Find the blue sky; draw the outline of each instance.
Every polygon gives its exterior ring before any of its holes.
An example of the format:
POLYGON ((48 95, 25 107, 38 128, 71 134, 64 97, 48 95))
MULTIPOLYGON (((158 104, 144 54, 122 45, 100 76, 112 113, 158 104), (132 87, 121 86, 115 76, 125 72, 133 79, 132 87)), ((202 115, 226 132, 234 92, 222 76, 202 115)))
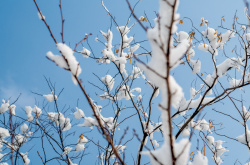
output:
MULTIPOLYGON (((80 98, 80 104, 83 108, 86 104, 86 100, 83 97, 78 87, 73 84, 69 73, 58 67, 46 58, 46 54, 49 50, 56 54, 59 54, 54 43, 42 21, 38 19, 37 10, 33 1, 8 0, 0 2, 0 30, 1 59, 0 72, 0 99, 12 97, 12 101, 22 92, 22 96, 16 105, 18 105, 17 112, 25 106, 29 105, 33 106, 35 103, 35 99, 42 102, 43 98, 32 94, 31 91, 43 94, 51 93, 43 76, 45 76, 55 82, 58 89, 65 88, 62 97, 62 101, 74 108, 77 103, 77 99, 80 98)), ((102 38, 99 30, 107 31, 110 27, 111 22, 109 17, 103 8, 100 1, 80 1, 82 0, 66 1, 62 0, 62 4, 65 21, 65 28, 64 35, 66 43, 74 48, 75 44, 83 38, 85 34, 92 33, 93 35, 88 39, 94 50, 95 53, 98 57, 104 46, 94 41, 95 37, 102 38)), ((178 11, 182 18, 187 17, 191 18, 196 26, 199 26, 201 17, 209 20, 211 27, 216 28, 220 25, 221 17, 226 19, 225 26, 231 27, 236 10, 241 22, 247 23, 243 13, 244 5, 243 1, 235 0, 197 0, 187 1, 181 0, 178 11)), ((40 8, 52 30, 57 40, 61 41, 60 33, 61 31, 61 20, 58 5, 60 1, 52 0, 37 0, 40 8)), ((97 81, 95 77, 92 73, 98 73, 101 77, 108 73, 115 73, 112 69, 104 70, 105 66, 92 67, 97 63, 88 59, 84 59, 77 55, 77 58, 81 64, 83 71, 80 77, 82 78, 88 93, 98 101, 95 95, 96 88, 88 84, 88 81, 93 82, 97 81)), ((125 0, 106 0, 104 2, 109 10, 116 18, 119 25, 124 25, 130 13, 125 0)), ((246 147, 237 143, 228 141, 227 146, 233 146, 236 151, 238 148, 234 146, 239 146, 240 151, 245 152, 232 152, 226 153, 224 164, 233 164, 238 157, 243 164, 250 158, 246 147)), ((156 0, 143 0, 136 9, 136 14, 139 16, 146 12, 152 22, 154 15, 154 11, 158 11, 158 5, 156 0)), ((135 34, 135 39, 139 38, 137 41, 145 39, 145 32, 137 25, 130 34, 135 34)), ((184 19, 184 24, 178 30, 184 30, 191 31, 190 23, 184 19)), ((185 75, 177 74, 176 78, 179 83, 184 86, 186 82, 182 81, 187 78, 185 75)), ((114 37, 118 35, 113 26, 114 37)), ((114 42, 119 43, 119 39, 114 39, 114 42)), ((204 54, 199 50, 196 54, 204 54)), ((189 88, 183 90, 188 93, 189 88)), ((243 133, 238 129, 239 135, 243 133)), ((131 0, 132 5, 136 2, 131 0)), ((237 127, 232 126, 236 131, 237 127)), ((149 46, 146 42, 144 46, 149 46)), ((132 18, 131 22, 135 22, 132 18)), ((88 47, 84 42, 84 46, 88 47)), ((80 51, 81 45, 78 49, 80 51)))

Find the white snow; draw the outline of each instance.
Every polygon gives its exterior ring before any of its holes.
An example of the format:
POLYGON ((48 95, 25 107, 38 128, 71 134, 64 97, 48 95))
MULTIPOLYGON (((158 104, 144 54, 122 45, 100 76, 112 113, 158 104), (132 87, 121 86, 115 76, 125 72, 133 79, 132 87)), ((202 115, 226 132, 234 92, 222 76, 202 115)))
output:
POLYGON ((206 156, 202 155, 200 151, 197 151, 197 153, 194 157, 193 161, 188 163, 188 165, 208 165, 208 160, 206 156))
POLYGON ((104 75, 106 76, 101 78, 101 79, 106 86, 107 86, 109 90, 112 90, 114 85, 114 78, 110 75, 104 75))
POLYGON ((9 101, 2 100, 2 104, 0 108, 0 114, 1 114, 8 110, 9 105, 9 101))
POLYGON ((28 125, 24 123, 20 128, 20 130, 21 130, 23 134, 27 133, 28 129, 28 125))
POLYGON ((51 94, 43 95, 43 97, 47 99, 48 102, 52 102, 58 99, 57 98, 57 97, 54 93, 54 91, 51 91, 51 94))
POLYGON ((76 106, 77 111, 75 113, 74 111, 74 116, 77 120, 78 119, 85 117, 85 115, 83 111, 77 107, 76 106))
POLYGON ((30 161, 30 160, 27 155, 28 155, 28 151, 27 153, 20 153, 21 157, 22 156, 24 163, 24 165, 29 165, 30 161))
POLYGON ((0 126, 0 138, 2 141, 5 137, 9 137, 10 135, 8 130, 4 128, 1 128, 0 126))
POLYGON ((84 56, 82 57, 88 58, 91 53, 89 50, 84 47, 83 46, 83 50, 79 52, 84 56))

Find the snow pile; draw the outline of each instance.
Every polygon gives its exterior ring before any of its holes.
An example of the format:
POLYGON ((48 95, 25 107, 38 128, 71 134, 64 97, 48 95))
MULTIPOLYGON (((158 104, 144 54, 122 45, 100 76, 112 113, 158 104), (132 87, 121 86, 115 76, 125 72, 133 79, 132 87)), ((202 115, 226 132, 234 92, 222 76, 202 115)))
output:
POLYGON ((250 112, 248 111, 247 110, 245 106, 242 107, 243 116, 246 121, 249 120, 250 120, 250 112))
POLYGON ((9 106, 9 101, 6 102, 5 100, 2 100, 2 104, 0 108, 0 114, 1 114, 8 110, 9 106))
POLYGON ((235 32, 228 30, 224 33, 220 35, 218 34, 217 30, 213 29, 214 28, 207 27, 205 31, 202 32, 203 36, 208 39, 209 43, 208 44, 202 43, 199 44, 198 49, 203 50, 201 51, 209 52, 214 55, 218 55, 218 48, 223 49, 226 42, 230 40, 233 37, 235 37, 235 32))
POLYGON ((101 78, 101 79, 106 86, 107 86, 109 90, 112 90, 114 85, 114 78, 112 76, 108 75, 106 75, 106 76, 101 78))
MULTIPOLYGON (((116 145, 115 147, 119 155, 122 153, 123 153, 123 152, 126 147, 127 146, 120 145, 116 145)), ((109 148, 108 151, 108 156, 106 157, 111 157, 113 159, 117 158, 116 157, 114 153, 112 148, 109 148)))
MULTIPOLYGON (((38 107, 37 108, 36 104, 32 110, 33 114, 34 112, 37 118, 42 114, 42 110, 38 107)), ((26 110, 26 112, 27 112, 27 111, 26 110)))
POLYGON ((190 60, 190 64, 193 70, 193 73, 196 74, 200 72, 201 66, 201 61, 199 60, 190 60))
POLYGON ((70 118, 65 118, 63 114, 61 112, 57 113, 53 112, 49 112, 48 115, 48 117, 51 121, 56 123, 56 125, 61 127, 62 131, 66 131, 70 129, 71 129, 71 127, 70 118))
POLYGON ((131 93, 135 91, 139 93, 141 92, 141 88, 135 88, 131 90, 130 90, 128 85, 123 85, 119 90, 115 99, 120 100, 124 99, 129 100, 131 100, 129 99, 133 97, 136 96, 131 93))
POLYGON ((10 136, 9 131, 7 129, 3 128, 0 127, 0 140, 4 140, 3 139, 10 136))
POLYGON ((82 57, 88 58, 91 53, 89 50, 84 47, 83 46, 83 50, 79 52, 84 56, 82 57))
MULTIPOLYGON (((108 117, 106 118, 101 115, 101 109, 102 107, 98 105, 96 105, 92 100, 93 107, 94 105, 96 115, 98 116, 102 125, 107 126, 110 130, 114 130, 115 126, 119 123, 114 123, 114 118, 112 117, 108 117)), ((76 112, 75 111, 74 116, 75 114, 76 113, 78 113, 82 116, 81 117, 75 116, 75 118, 77 119, 84 118, 84 122, 82 124, 78 124, 77 126, 84 127, 90 127, 90 129, 93 129, 93 126, 97 126, 98 128, 99 124, 96 118, 94 117, 88 117, 84 115, 83 111, 81 111, 77 108, 78 110, 77 111, 79 110, 79 112, 76 112)))
POLYGON ((15 110, 16 106, 15 105, 11 105, 9 106, 10 114, 15 115, 15 110))
POLYGON ((238 141, 249 146, 250 146, 250 132, 247 125, 246 124, 246 128, 245 133, 235 138, 238 140, 238 141))
POLYGON ((62 155, 63 156, 68 154, 72 149, 72 147, 66 147, 65 146, 64 151, 62 155))
POLYGON ((202 155, 202 153, 198 151, 197 152, 197 153, 194 157, 193 161, 188 163, 188 165, 208 165, 208 160, 206 156, 202 155))
POLYGON ((58 99, 57 98, 57 97, 54 93, 54 91, 51 91, 51 94, 45 95, 42 96, 47 99, 48 102, 52 102, 58 99))
POLYGON ((76 106, 77 111, 75 113, 74 111, 74 116, 77 120, 78 119, 85 117, 85 115, 83 111, 77 107, 76 106))
MULTIPOLYGON (((191 121, 186 128, 183 129, 185 130, 183 130, 181 135, 184 137, 189 136, 191 132, 191 131, 190 127, 196 130, 201 131, 209 131, 207 132, 211 133, 210 127, 210 123, 209 123, 204 119, 195 121, 191 120, 191 121)), ((181 127, 183 126, 185 122, 179 125, 177 126, 181 127)))
POLYGON ((28 118, 27 121, 31 122, 32 120, 33 122, 33 117, 31 113, 32 113, 32 108, 30 106, 26 106, 25 108, 26 114, 28 118))
POLYGON ((206 138, 208 146, 210 147, 210 150, 211 148, 214 154, 215 155, 211 158, 217 163, 215 164, 221 165, 219 164, 223 163, 222 158, 223 157, 221 157, 224 152, 225 152, 230 150, 226 150, 226 148, 221 145, 225 142, 220 140, 216 141, 215 142, 214 137, 210 136, 207 136, 206 138))
POLYGON ((27 153, 20 153, 21 157, 22 156, 24 163, 24 165, 29 165, 30 161, 30 160, 27 155, 29 154, 27 153))
POLYGON ((140 68, 135 66, 133 66, 132 75, 130 75, 130 79, 133 80, 137 78, 139 78, 140 75, 144 80, 145 78, 145 77, 142 72, 140 68))
POLYGON ((49 51, 47 54, 47 57, 54 62, 60 67, 70 71, 72 75, 72 79, 75 85, 77 82, 74 76, 78 77, 82 71, 81 67, 80 67, 79 63, 76 59, 74 55, 74 51, 69 47, 65 44, 61 43, 58 43, 57 46, 58 50, 61 52, 62 56, 58 55, 54 55, 53 53, 49 51))
MULTIPOLYGON (((128 76, 127 72, 125 68, 125 64, 127 63, 127 59, 130 59, 130 63, 135 51, 137 51, 140 46, 140 44, 136 43, 132 48, 130 43, 133 39, 133 37, 132 36, 128 37, 128 33, 130 32, 131 27, 123 26, 117 27, 117 29, 120 32, 121 36, 121 40, 120 47, 118 48, 116 48, 115 53, 117 53, 117 55, 115 55, 112 49, 113 47, 112 42, 113 38, 113 34, 109 29, 107 33, 100 31, 105 40, 106 40, 105 45, 105 50, 104 48, 102 52, 103 56, 97 60, 99 61, 97 62, 106 63, 110 63, 111 61, 114 62, 119 69, 122 74, 123 72, 126 77, 128 76), (125 50, 126 48, 128 52, 126 54, 125 50)), ((97 40, 98 41, 99 41, 98 37, 97 40)))
POLYGON ((217 163, 215 164, 221 165, 219 164, 223 163, 222 159, 221 157, 224 152, 228 151, 230 150, 226 150, 222 145, 224 142, 225 141, 217 140, 219 141, 215 141, 214 146, 213 152, 215 153, 213 157, 213 160, 217 163))
POLYGON ((75 148, 75 151, 81 151, 85 149, 85 145, 88 141, 83 135, 82 133, 79 137, 77 144, 75 148))
MULTIPOLYGON (((150 157, 151 163, 153 165, 167 165, 172 164, 171 157, 170 147, 168 143, 166 142, 158 149, 150 152, 150 153, 147 151, 143 151, 142 154, 146 154, 150 157)), ((188 139, 183 139, 178 143, 173 143, 175 144, 174 147, 175 155, 179 155, 178 159, 176 160, 176 164, 179 165, 186 165, 187 162, 189 157, 189 151, 191 144, 188 139)))
POLYGON ((24 123, 20 128, 20 130, 21 130, 23 134, 27 133, 28 129, 29 129, 27 124, 24 123))

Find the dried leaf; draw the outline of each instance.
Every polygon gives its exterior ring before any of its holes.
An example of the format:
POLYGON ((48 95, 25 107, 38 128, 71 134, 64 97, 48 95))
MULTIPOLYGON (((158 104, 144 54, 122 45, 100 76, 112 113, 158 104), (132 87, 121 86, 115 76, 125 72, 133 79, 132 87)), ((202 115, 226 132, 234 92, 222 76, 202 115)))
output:
POLYGON ((195 33, 193 31, 190 35, 190 39, 194 39, 194 37, 195 33))
POLYGON ((82 134, 78 137, 82 139, 85 137, 83 137, 83 133, 80 133, 82 134))
POLYGON ((205 144, 203 149, 204 157, 205 155, 205 144))
POLYGON ((203 26, 203 22, 199 25, 202 26, 203 26))
POLYGON ((210 123, 210 129, 211 129, 216 125, 214 125, 210 123))
POLYGON ((179 24, 183 25, 183 20, 181 20, 180 19, 179 24))
POLYGON ((115 54, 116 53, 118 53, 119 52, 119 48, 116 48, 115 54))
POLYGON ((222 18, 223 21, 225 21, 225 18, 222 18))
POLYGON ((143 21, 147 22, 147 18, 142 16, 141 16, 139 20, 142 21, 143 21))
POLYGON ((132 56, 130 59, 130 64, 132 60, 132 56))
POLYGON ((183 62, 179 63, 183 65, 184 64, 185 66, 185 62, 183 62))
POLYGON ((203 76, 203 73, 201 73, 201 76, 203 76))

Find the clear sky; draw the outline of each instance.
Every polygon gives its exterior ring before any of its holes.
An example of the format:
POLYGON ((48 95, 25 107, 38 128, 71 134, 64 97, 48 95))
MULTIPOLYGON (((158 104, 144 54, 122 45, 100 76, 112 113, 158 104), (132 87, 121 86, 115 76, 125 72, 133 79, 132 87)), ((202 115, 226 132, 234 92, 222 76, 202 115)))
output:
MULTIPOLYGON (((80 104, 83 108, 86 102, 78 88, 73 84, 69 73, 58 67, 46 58, 46 52, 51 51, 58 55, 58 52, 54 43, 42 21, 38 19, 37 10, 33 1, 8 0, 9 1, 0 1, 0 63, 0 99, 12 97, 11 100, 15 100, 19 93, 23 93, 17 104, 17 112, 28 105, 34 106, 36 100, 42 101, 42 98, 31 93, 32 91, 43 94, 51 93, 45 82, 44 76, 51 79, 56 84, 58 89, 65 88, 62 97, 62 102, 74 108, 77 103, 77 99, 80 98, 80 104)), ((62 4, 65 21, 65 28, 64 35, 66 43, 74 48, 75 44, 83 38, 85 34, 91 33, 93 34, 89 39, 90 44, 94 50, 95 54, 99 57, 104 45, 98 44, 94 41, 96 36, 101 38, 100 30, 106 31, 110 28, 111 24, 110 18, 101 5, 101 1, 91 0, 78 0, 70 1, 62 0, 62 4)), ((196 26, 199 26, 201 17, 209 20, 211 27, 216 28, 220 25, 222 16, 226 19, 225 25, 231 27, 236 10, 240 20, 244 23, 247 23, 244 14, 244 4, 242 0, 211 0, 207 1, 203 0, 181 0, 178 11, 182 18, 187 17, 191 18, 196 26)), ((52 30, 57 40, 61 42, 61 22, 58 0, 37 0, 40 8, 52 30)), ((95 91, 96 89, 87 82, 97 82, 95 76, 91 73, 98 73, 100 77, 108 73, 114 73, 112 69, 108 70, 102 70, 103 66, 93 67, 96 63, 92 60, 83 58, 79 55, 77 58, 81 64, 83 69, 81 77, 89 95, 98 101, 95 91)), ((105 0, 104 2, 109 10, 115 17, 119 25, 124 25, 126 22, 130 13, 125 0, 105 0)), ((225 164, 232 164, 238 159, 243 164, 250 158, 246 147, 238 143, 227 140, 226 147, 233 146, 234 150, 225 154, 224 160, 225 164)), ((145 12, 153 23, 154 11, 158 10, 158 0, 142 0, 136 8, 136 13, 139 17, 145 12)), ((145 33, 138 25, 131 31, 131 35, 134 34, 137 41, 145 39, 145 33)), ((184 30, 191 31, 190 22, 184 19, 184 24, 179 30, 184 30)), ((176 80, 182 85, 186 84, 183 80, 188 77, 178 74, 176 80)), ((237 127, 231 126, 232 130, 236 131, 237 127)), ((119 34, 112 27, 115 35, 119 34)), ((114 42, 119 43, 119 39, 114 39, 114 42)), ((202 54, 202 52, 197 51, 196 54, 202 54)), ((189 88, 183 90, 188 93, 189 88)), ((240 129, 238 135, 243 133, 240 129)), ((34 147, 31 152, 36 152, 34 147)), ((136 2, 131 0, 132 5, 136 2)), ((87 47, 86 42, 82 44, 87 47)), ((230 109, 230 106, 225 106, 226 108, 230 109)), ((130 22, 134 22, 133 18, 130 22)), ((95 154, 92 158, 96 158, 95 154)), ((80 51, 81 45, 78 49, 80 51)))

